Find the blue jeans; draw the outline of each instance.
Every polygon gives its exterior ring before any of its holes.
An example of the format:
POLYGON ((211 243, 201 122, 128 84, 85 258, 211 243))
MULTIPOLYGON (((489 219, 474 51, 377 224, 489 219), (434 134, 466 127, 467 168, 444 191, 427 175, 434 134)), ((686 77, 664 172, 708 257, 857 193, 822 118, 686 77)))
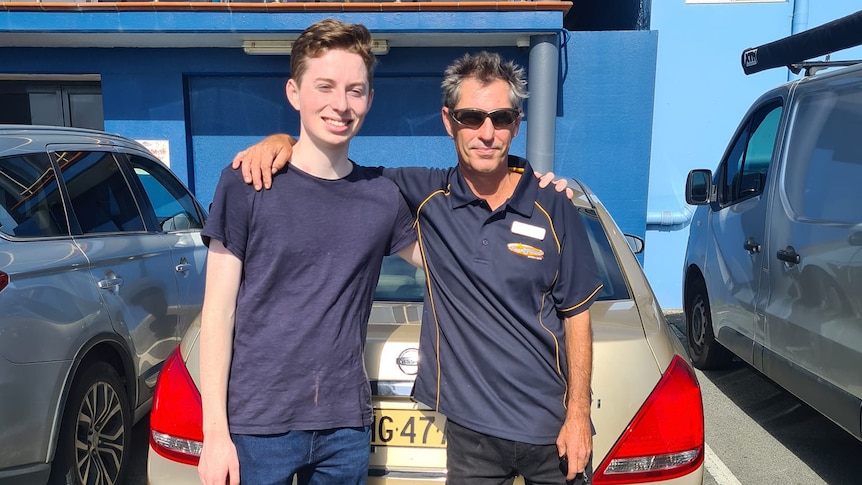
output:
POLYGON ((365 485, 367 476, 370 450, 370 427, 342 428, 313 431, 293 431, 277 435, 249 435, 231 434, 238 453, 241 483, 249 485, 290 485, 295 474, 299 485, 365 485))
POLYGON ((447 464, 448 472, 447 485, 511 485, 517 476, 522 476, 527 485, 590 485, 593 470, 588 462, 586 476, 579 474, 569 483, 560 469, 560 461, 556 445, 536 445, 497 438, 476 432, 455 424, 451 420, 446 423, 445 433, 447 442, 447 464))

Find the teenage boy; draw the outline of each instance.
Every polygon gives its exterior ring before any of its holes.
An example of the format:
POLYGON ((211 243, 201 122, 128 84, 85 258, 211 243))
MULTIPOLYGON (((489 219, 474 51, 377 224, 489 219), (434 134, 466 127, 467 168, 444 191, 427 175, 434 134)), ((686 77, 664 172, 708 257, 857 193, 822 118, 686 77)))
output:
POLYGON ((377 172, 348 160, 349 143, 359 130, 372 102, 372 77, 375 59, 371 51, 371 35, 364 26, 328 19, 312 25, 297 38, 291 53, 291 76, 286 85, 287 100, 300 114, 301 128, 290 165, 273 176, 271 190, 258 192, 244 182, 237 170, 223 169, 203 235, 209 251, 201 334, 201 378, 204 442, 198 473, 204 484, 288 484, 295 475, 299 484, 364 484, 367 474, 372 413, 370 390, 363 362, 367 323, 383 256, 397 253, 410 260, 417 251, 412 216, 396 186, 377 172))

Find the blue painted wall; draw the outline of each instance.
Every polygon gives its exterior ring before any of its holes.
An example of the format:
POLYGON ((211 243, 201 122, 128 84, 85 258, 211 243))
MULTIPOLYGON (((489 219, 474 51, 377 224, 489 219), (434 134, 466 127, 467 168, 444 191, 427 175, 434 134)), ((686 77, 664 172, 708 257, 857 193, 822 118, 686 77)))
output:
MULTIPOLYGON (((247 56, 239 49, 212 48, 208 49, 20 49, 0 49, 1 71, 26 73, 101 74, 106 129, 137 139, 168 139, 172 169, 193 188, 204 205, 211 200, 220 169, 230 162, 235 153, 274 131, 298 132, 298 118, 284 98, 289 56, 247 56)), ((569 34, 561 49, 561 73, 556 132, 556 174, 583 179, 602 199, 624 231, 644 236, 657 35, 653 32, 578 32, 569 34)), ((445 66, 465 52, 465 48, 395 48, 381 58, 375 77, 375 102, 359 136, 352 142, 351 157, 361 164, 401 166, 412 165, 451 166, 456 160, 452 142, 446 134, 440 118, 441 94, 439 86, 445 66)), ((511 149, 514 154, 525 155, 530 116, 528 100, 524 124, 511 149)), ((528 66, 528 49, 493 48, 522 65, 528 66)))
MULTIPOLYGON (((687 4, 683 1, 652 1, 651 28, 658 32, 658 51, 649 190, 648 214, 655 217, 663 212, 683 218, 688 214, 684 196, 685 179, 689 170, 696 168, 715 168, 740 120, 752 102, 765 91, 794 77, 787 69, 774 69, 747 76, 742 71, 740 59, 743 50, 773 41, 799 31, 818 26, 862 9, 860 0, 801 0, 773 3, 687 4)), ((689 228, 687 223, 648 231, 644 268, 663 308, 682 308, 682 269, 689 228)), ((862 49, 855 48, 833 54, 832 59, 862 59, 862 49)))
POLYGON ((556 129, 556 174, 580 178, 597 194, 624 232, 641 236, 645 235, 645 212, 647 200, 654 97, 656 44, 659 36, 653 31, 621 32, 571 32, 563 50, 565 62, 562 102, 556 129))

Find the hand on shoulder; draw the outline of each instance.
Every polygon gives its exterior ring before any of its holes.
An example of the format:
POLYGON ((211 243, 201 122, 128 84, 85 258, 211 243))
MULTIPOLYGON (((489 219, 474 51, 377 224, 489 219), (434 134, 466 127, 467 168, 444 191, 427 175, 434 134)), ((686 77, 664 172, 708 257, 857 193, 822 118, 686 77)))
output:
POLYGON ((254 186, 255 190, 268 189, 272 187, 272 176, 288 163, 292 154, 293 146, 297 140, 286 134, 273 134, 259 142, 237 153, 231 164, 233 169, 241 169, 243 178, 246 183, 254 186))
POLYGON ((569 188, 567 179, 563 178, 555 180, 555 174, 552 172, 548 172, 543 174, 539 172, 533 172, 539 180, 539 187, 544 188, 551 184, 553 184, 556 191, 561 192, 565 191, 566 195, 571 200, 574 195, 573 189, 569 188))

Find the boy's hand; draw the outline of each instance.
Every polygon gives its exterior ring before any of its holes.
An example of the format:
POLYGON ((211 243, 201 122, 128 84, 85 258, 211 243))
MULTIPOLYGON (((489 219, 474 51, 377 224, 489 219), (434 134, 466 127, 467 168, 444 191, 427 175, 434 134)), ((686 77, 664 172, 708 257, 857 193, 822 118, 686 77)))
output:
POLYGON ((538 172, 534 172, 539 181, 539 187, 544 188, 553 183, 557 192, 561 192, 565 190, 567 197, 571 200, 575 194, 572 189, 568 187, 567 179, 554 180, 555 173, 551 172, 548 172, 544 174, 538 172))

